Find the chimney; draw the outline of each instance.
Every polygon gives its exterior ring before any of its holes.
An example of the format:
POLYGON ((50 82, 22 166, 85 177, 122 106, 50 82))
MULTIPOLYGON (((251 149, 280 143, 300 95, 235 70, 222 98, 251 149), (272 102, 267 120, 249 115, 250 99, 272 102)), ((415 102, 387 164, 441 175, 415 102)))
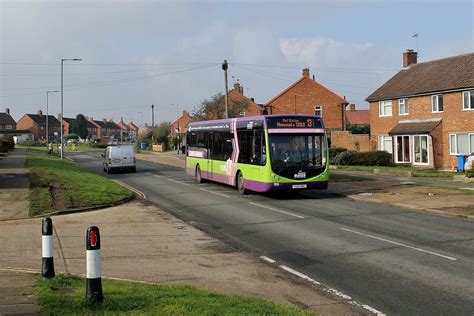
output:
POLYGON ((103 118, 103 122, 107 123, 107 119, 105 118, 103 118))
POLYGON ((93 117, 89 117, 89 119, 91 122, 94 121, 93 117))
POLYGON ((406 52, 403 53, 403 68, 406 68, 414 64, 417 64, 417 52, 416 52, 412 49, 407 49, 406 52))
POLYGON ((239 84, 241 83, 236 82, 238 83, 234 83, 234 90, 238 92, 239 94, 243 95, 244 89, 242 88, 244 87, 239 84))
POLYGON ((40 116, 44 115, 43 114, 41 109, 39 110, 38 110, 37 114, 40 116))
POLYGON ((253 102, 255 102, 255 99, 252 97, 249 99, 253 102))
POLYGON ((352 112, 356 111, 355 104, 351 104, 349 105, 350 107, 350 111, 352 112))
POLYGON ((5 111, 7 115, 10 115, 10 108, 5 108, 5 111))
POLYGON ((302 72, 303 77, 308 77, 308 79, 310 75, 309 68, 304 68, 302 72))
POLYGON ((312 75, 312 78, 314 82, 315 80, 315 75, 312 75))
POLYGON ((59 112, 58 116, 58 120, 61 121, 62 116, 61 115, 59 112))

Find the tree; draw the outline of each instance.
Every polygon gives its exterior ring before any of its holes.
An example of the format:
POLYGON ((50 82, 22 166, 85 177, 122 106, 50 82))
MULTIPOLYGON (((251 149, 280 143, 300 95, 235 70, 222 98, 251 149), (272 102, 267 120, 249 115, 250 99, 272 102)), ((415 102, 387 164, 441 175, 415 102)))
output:
POLYGON ((167 122, 161 122, 156 129, 155 135, 157 142, 163 144, 167 144, 168 142, 168 138, 170 134, 170 124, 167 122))
MULTIPOLYGON (((193 118, 198 121, 220 119, 225 118, 225 98, 222 93, 218 93, 210 98, 205 100, 193 110, 193 118)), ((244 101, 229 100, 229 117, 236 117, 240 116, 240 112, 246 112, 249 106, 248 102, 244 101)))
POLYGON ((71 125, 72 125, 71 129, 73 133, 77 134, 80 138, 85 139, 87 138, 88 134, 87 125, 87 121, 84 115, 80 114, 78 114, 75 119, 71 125))

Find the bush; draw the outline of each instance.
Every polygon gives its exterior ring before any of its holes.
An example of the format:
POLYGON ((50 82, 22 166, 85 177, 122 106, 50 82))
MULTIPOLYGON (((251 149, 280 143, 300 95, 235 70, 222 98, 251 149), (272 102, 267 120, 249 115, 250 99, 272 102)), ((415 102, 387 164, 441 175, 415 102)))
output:
POLYGON ((27 141, 23 143, 22 144, 22 145, 30 147, 42 147, 46 146, 46 145, 45 141, 27 141))
POLYGON ((470 168, 470 169, 465 171, 465 176, 468 178, 474 178, 474 167, 470 168))
POLYGON ((90 144, 90 147, 95 148, 103 148, 105 149, 108 145, 104 143, 94 143, 90 144))
POLYGON ((334 164, 339 165, 353 165, 376 166, 387 166, 391 164, 392 156, 391 154, 385 151, 358 152, 354 151, 345 151, 337 154, 334 160, 334 164))
POLYGON ((350 124, 346 126, 346 130, 351 132, 353 134, 370 134, 370 126, 366 125, 350 125, 350 124))
POLYGON ((358 162, 357 155, 358 153, 354 151, 342 151, 344 152, 340 152, 335 156, 334 160, 334 164, 339 165, 357 165, 357 160, 358 162))
POLYGON ((338 147, 332 147, 330 148, 329 149, 329 158, 330 164, 334 164, 334 160, 337 154, 348 150, 346 148, 338 147))

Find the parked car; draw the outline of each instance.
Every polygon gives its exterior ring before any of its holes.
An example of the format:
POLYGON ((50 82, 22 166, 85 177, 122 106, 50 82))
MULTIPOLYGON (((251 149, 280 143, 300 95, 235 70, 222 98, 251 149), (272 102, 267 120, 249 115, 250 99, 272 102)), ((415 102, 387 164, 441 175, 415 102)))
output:
POLYGON ((119 145, 117 146, 107 146, 104 154, 102 154, 103 162, 103 168, 104 172, 110 173, 117 170, 129 170, 136 173, 136 160, 135 156, 134 149, 131 145, 119 145))
POLYGON ((108 145, 118 145, 118 140, 116 139, 111 139, 108 143, 108 145))

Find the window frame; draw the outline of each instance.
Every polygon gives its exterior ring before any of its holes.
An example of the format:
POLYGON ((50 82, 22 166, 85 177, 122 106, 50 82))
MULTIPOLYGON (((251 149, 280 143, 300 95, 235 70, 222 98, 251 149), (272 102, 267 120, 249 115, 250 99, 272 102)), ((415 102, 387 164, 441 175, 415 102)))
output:
POLYGON ((393 155, 393 137, 389 135, 385 134, 386 135, 378 135, 378 149, 382 151, 385 151, 393 155), (390 149, 392 151, 388 151, 385 147, 385 144, 386 138, 390 138, 392 145, 390 149))
POLYGON ((322 119, 323 115, 323 109, 321 105, 316 105, 314 108, 314 115, 318 117, 321 117, 322 119), (320 113, 318 116, 316 113, 316 112, 318 109, 320 113))
POLYGON ((465 111, 474 111, 474 106, 473 102, 474 96, 473 98, 474 90, 468 90, 462 92, 462 102, 463 106, 462 110, 465 111), (466 106, 465 101, 465 94, 467 94, 468 95, 467 100, 468 100, 468 104, 466 106))
POLYGON ((379 101, 379 117, 391 117, 393 114, 393 105, 392 100, 382 100, 384 101, 379 101), (390 115, 387 115, 386 112, 386 108, 389 107, 390 107, 390 115), (384 109, 384 111, 381 110, 384 109), (389 102, 389 106, 388 104, 389 102))
POLYGON ((469 155, 474 152, 474 138, 472 142, 471 139, 474 135, 474 131, 472 132, 466 132, 450 133, 448 134, 449 146, 449 155, 453 156, 464 155, 469 155), (467 135, 469 152, 467 153, 459 153, 458 150, 458 135, 467 135), (453 144, 456 152, 452 152, 452 146, 453 144), (454 135, 454 145, 452 141, 452 138, 454 135))
MULTIPOLYGON (((430 145, 430 138, 428 134, 418 134, 416 135, 412 135, 413 143, 412 153, 413 157, 413 162, 411 162, 415 165, 429 165, 430 163, 430 151, 429 153, 430 145), (421 137, 426 137, 427 141, 427 149, 426 147, 427 153, 427 161, 426 163, 421 161, 422 159, 420 156, 420 162, 416 162, 416 159, 415 138, 419 137, 420 139, 420 149, 421 147, 421 137)), ((420 150, 420 154, 421 156, 421 152, 420 150)))
POLYGON ((395 159, 394 158, 395 163, 400 164, 408 164, 412 163, 412 156, 413 152, 411 147, 413 146, 409 143, 413 143, 411 135, 396 135, 394 136, 396 147, 394 152, 396 152, 395 159), (401 161, 399 156, 398 153, 398 137, 402 137, 402 158, 406 158, 405 151, 406 147, 405 146, 405 140, 407 136, 408 138, 408 156, 407 154, 408 159, 407 161, 403 160, 401 161))
POLYGON ((409 115, 409 105, 408 98, 401 98, 403 99, 399 99, 399 114, 400 116, 409 115), (402 114, 401 110, 402 102, 405 110, 404 114, 403 112, 402 114))
POLYGON ((431 96, 432 109, 432 113, 443 113, 444 111, 444 101, 443 94, 436 94, 431 96), (441 95, 442 103, 442 107, 443 108, 440 112, 439 107, 439 98, 441 95), (435 105, 434 101, 436 98, 436 111, 435 109, 435 105))

